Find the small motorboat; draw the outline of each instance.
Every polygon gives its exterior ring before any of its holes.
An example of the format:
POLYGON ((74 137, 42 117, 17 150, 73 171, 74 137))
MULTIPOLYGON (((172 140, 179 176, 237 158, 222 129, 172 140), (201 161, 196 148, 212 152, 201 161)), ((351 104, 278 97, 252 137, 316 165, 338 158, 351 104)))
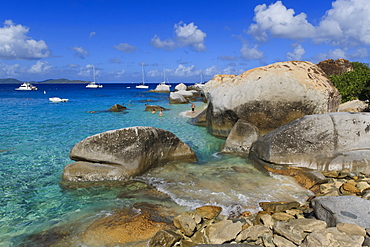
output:
POLYGON ((37 87, 32 85, 32 84, 28 82, 24 82, 21 86, 20 84, 20 87, 19 87, 14 90, 22 90, 20 91, 24 90, 22 91, 29 90, 35 90, 39 89, 37 87))
POLYGON ((64 99, 57 97, 53 97, 48 99, 50 100, 50 101, 54 103, 64 102, 68 102, 68 99, 64 99))

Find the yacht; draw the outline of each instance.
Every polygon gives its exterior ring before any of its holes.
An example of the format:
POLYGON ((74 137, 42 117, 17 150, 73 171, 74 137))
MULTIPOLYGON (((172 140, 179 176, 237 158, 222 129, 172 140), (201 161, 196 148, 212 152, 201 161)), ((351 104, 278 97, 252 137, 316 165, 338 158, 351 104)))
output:
POLYGON ((89 83, 90 84, 86 85, 86 88, 102 88, 103 86, 104 85, 96 84, 96 80, 95 69, 94 65, 92 65, 93 69, 93 77, 94 81, 89 83))
POLYGON ((24 82, 24 83, 14 90, 37 90, 37 87, 32 85, 32 84, 28 82, 24 82))
POLYGON ((137 84, 135 88, 142 89, 148 89, 149 87, 149 86, 145 84, 146 80, 146 77, 143 65, 142 63, 142 83, 138 85, 137 84))
POLYGON ((53 98, 49 98, 49 102, 50 101, 54 103, 64 102, 68 102, 68 99, 64 99, 57 97, 51 97, 53 98))

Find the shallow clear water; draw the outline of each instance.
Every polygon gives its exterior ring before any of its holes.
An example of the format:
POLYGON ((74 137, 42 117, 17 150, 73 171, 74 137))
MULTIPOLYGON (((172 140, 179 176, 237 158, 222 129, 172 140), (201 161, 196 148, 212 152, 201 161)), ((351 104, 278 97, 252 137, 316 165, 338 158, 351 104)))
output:
MULTIPOLYGON (((225 214, 241 208, 253 211, 257 208, 259 201, 287 200, 292 199, 303 201, 310 193, 301 188, 290 178, 279 176, 267 176, 258 171, 246 160, 236 156, 219 154, 218 150, 224 141, 208 134, 204 128, 191 125, 183 112, 190 111, 190 105, 168 105, 168 93, 152 93, 137 89, 132 84, 104 84, 103 89, 86 89, 84 85, 38 85, 39 91, 14 91, 15 85, 0 85, 0 176, 0 187, 2 194, 0 198, 0 246, 16 246, 26 237, 32 234, 59 224, 73 222, 95 214, 101 214, 111 209, 125 206, 144 198, 118 198, 120 188, 107 188, 97 187, 72 190, 62 190, 59 183, 64 166, 73 162, 69 158, 69 152, 73 145, 89 136, 109 130, 135 126, 153 126, 171 131, 195 151, 199 160, 196 164, 182 164, 170 165, 151 171, 138 179, 154 186, 159 190, 169 195, 173 201, 187 209, 192 209, 201 205, 210 204, 222 206, 225 214), (169 109, 162 117, 143 110, 147 102, 154 105, 159 105, 169 109), (123 104, 129 108, 125 112, 115 113, 106 111, 115 104, 123 104), (50 103, 48 98, 54 96, 70 99, 65 103, 50 103)), ((196 102, 197 109, 205 106, 203 102, 196 102)))

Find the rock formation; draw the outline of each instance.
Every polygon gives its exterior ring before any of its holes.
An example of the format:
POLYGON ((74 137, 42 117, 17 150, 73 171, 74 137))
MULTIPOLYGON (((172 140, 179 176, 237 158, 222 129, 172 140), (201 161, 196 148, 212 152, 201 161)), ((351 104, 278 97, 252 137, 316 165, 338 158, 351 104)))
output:
POLYGON ((109 131, 88 137, 75 145, 70 152, 70 159, 77 161, 68 165, 64 168, 62 179, 63 182, 102 181, 117 180, 122 181, 134 176, 142 174, 152 167, 171 161, 196 161, 196 156, 189 146, 183 142, 171 132, 165 130, 152 127, 131 127, 127 128, 109 131))
POLYGON ((263 134, 295 119, 305 115, 318 114, 337 111, 341 98, 340 94, 327 77, 325 73, 317 66, 309 62, 302 62, 292 61, 290 62, 281 62, 266 66, 246 71, 238 76, 216 76, 204 86, 204 90, 207 95, 209 104, 207 108, 207 128, 210 133, 216 136, 226 137, 238 119, 242 119, 258 127, 263 134))
POLYGON ((319 62, 317 65, 328 75, 326 76, 336 75, 340 75, 344 73, 346 73, 350 71, 353 71, 353 68, 351 62, 347 60, 343 59, 338 59, 336 60, 330 59, 319 62))
POLYGON ((279 165, 295 167, 304 167, 321 171, 340 171, 347 169, 353 172, 361 172, 370 173, 370 113, 352 113, 339 112, 334 113, 311 115, 305 116, 282 126, 268 133, 264 136, 258 139, 253 145, 250 152, 258 159, 274 167, 279 165))

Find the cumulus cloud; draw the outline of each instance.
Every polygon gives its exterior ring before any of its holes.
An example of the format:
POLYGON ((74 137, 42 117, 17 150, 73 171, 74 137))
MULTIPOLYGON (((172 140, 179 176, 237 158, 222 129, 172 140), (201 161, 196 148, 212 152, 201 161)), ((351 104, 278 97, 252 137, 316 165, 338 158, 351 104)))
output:
POLYGON ((259 47, 256 45, 255 45, 252 47, 249 46, 248 42, 244 41, 241 49, 241 53, 242 57, 248 60, 259 60, 263 58, 264 54, 261 50, 260 52, 257 48, 259 47))
POLYGON ((137 49, 137 47, 130 45, 126 43, 120 43, 119 45, 115 45, 114 47, 116 50, 121 51, 125 53, 132 53, 136 51, 137 49))
POLYGON ((84 58, 89 55, 89 52, 83 48, 79 46, 74 46, 76 47, 70 48, 71 50, 75 51, 75 55, 80 58, 82 59, 86 59, 84 58))
POLYGON ((256 6, 254 10, 255 14, 254 18, 255 24, 250 25, 248 33, 253 35, 258 41, 266 41, 269 33, 272 37, 284 38, 297 39, 311 37, 316 29, 306 20, 306 14, 302 13, 295 15, 295 11, 292 9, 288 9, 283 5, 281 1, 277 1, 277 2, 267 7, 266 4, 256 6))
POLYGON ((287 54, 287 58, 290 60, 300 61, 302 58, 302 57, 305 53, 305 51, 301 44, 293 44, 292 47, 294 48, 293 52, 288 52, 287 54))
POLYGON ((152 38, 151 43, 155 48, 163 49, 168 50, 172 50, 176 48, 189 47, 196 51, 205 51, 206 47, 204 44, 207 34, 201 30, 192 22, 188 24, 182 23, 184 22, 180 22, 174 25, 174 32, 175 36, 174 39, 169 38, 166 40, 162 40, 156 35, 152 38))
POLYGON ((4 23, 4 27, 0 28, 0 59, 17 60, 17 59, 24 60, 32 60, 49 57, 50 53, 49 49, 44 40, 37 41, 27 36, 29 29, 28 27, 18 24, 19 25, 14 24, 12 20, 6 20, 4 23))
POLYGON ((308 22, 306 13, 302 13, 296 14, 293 9, 287 9, 280 0, 268 6, 265 4, 257 5, 254 10, 255 14, 254 19, 255 23, 250 25, 247 32, 253 36, 258 41, 267 41, 269 37, 281 38, 294 40, 311 39, 318 43, 327 43, 331 45, 345 47, 352 47, 360 45, 370 45, 370 14, 370 1, 366 0, 337 0, 332 3, 332 8, 326 12, 317 26, 314 26, 308 22))
POLYGON ((31 66, 31 68, 27 71, 30 73, 36 74, 40 74, 45 73, 51 69, 52 67, 48 62, 44 61, 37 61, 37 63, 31 66))
POLYGON ((361 44, 366 45, 370 45, 370 1, 366 0, 337 0, 332 3, 332 9, 326 12, 326 15, 324 16, 317 29, 316 36, 315 35, 316 41, 323 41, 328 42, 334 45, 353 46, 361 44))
POLYGON ((347 55, 345 50, 337 48, 338 49, 331 50, 326 53, 322 53, 318 54, 315 58, 316 61, 322 61, 328 59, 335 59, 342 58, 347 59, 347 55))

